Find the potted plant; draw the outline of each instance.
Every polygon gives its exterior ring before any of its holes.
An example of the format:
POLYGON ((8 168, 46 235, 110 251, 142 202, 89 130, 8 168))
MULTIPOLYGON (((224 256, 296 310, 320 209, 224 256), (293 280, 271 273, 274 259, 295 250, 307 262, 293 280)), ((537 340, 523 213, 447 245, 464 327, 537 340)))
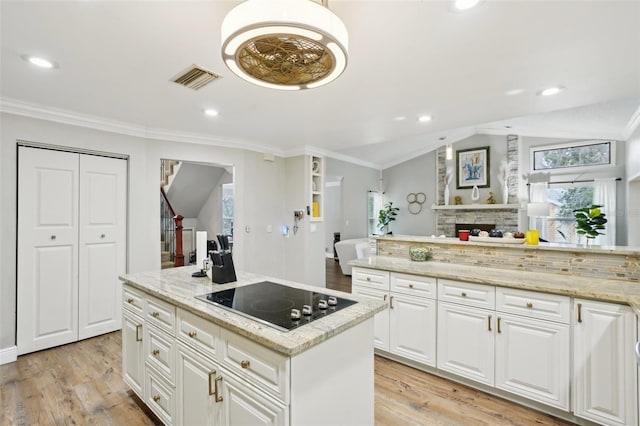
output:
POLYGON ((391 221, 395 221, 395 215, 396 217, 399 210, 399 208, 393 206, 393 202, 389 202, 384 205, 384 208, 379 211, 378 222, 379 229, 386 234, 391 234, 388 228, 391 221))
POLYGON ((575 214, 577 233, 580 235, 585 235, 587 239, 587 245, 591 245, 593 239, 600 235, 604 235, 604 233, 599 231, 605 229, 605 225, 607 222, 605 215, 600 209, 602 205, 592 205, 589 207, 585 207, 580 209, 572 210, 575 214))

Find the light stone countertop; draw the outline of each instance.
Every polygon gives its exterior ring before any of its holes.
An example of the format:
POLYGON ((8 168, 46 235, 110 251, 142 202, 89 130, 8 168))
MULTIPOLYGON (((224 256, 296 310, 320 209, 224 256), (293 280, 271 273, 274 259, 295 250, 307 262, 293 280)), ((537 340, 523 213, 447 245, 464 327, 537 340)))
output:
POLYGON ((370 256, 372 257, 350 261, 349 264, 355 267, 361 267, 388 271, 484 284, 527 290, 628 304, 635 312, 640 317, 640 283, 628 281, 587 278, 578 277, 571 275, 554 274, 541 272, 518 271, 429 261, 423 262, 417 262, 406 259, 390 257, 370 256))
POLYGON ((376 313, 386 308, 386 302, 362 298, 353 295, 324 288, 312 286, 255 274, 237 272, 238 281, 222 285, 213 283, 210 277, 195 278, 190 275, 198 269, 195 265, 157 271, 128 274, 119 277, 124 283, 190 312, 273 350, 288 356, 294 356, 370 318, 376 313), (262 281, 269 281, 326 294, 354 300, 359 302, 325 317, 290 331, 285 332, 195 298, 195 296, 250 284, 262 281))
POLYGON ((597 246, 585 247, 584 245, 553 243, 540 243, 536 245, 500 243, 502 239, 498 238, 494 238, 495 242, 461 241, 457 238, 447 237, 420 236, 410 235, 395 235, 374 236, 370 238, 381 241, 400 242, 419 242, 437 244, 464 245, 495 247, 496 246, 517 249, 560 251, 583 253, 613 254, 620 255, 640 255, 640 247, 624 246, 597 246))

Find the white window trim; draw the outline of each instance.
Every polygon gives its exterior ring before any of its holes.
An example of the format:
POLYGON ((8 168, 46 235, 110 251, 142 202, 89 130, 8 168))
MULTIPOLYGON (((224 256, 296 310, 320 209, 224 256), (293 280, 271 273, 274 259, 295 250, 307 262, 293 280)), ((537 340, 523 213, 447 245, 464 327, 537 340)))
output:
POLYGON ((559 144, 532 146, 530 149, 530 169, 531 173, 550 173, 554 175, 585 173, 586 172, 593 172, 595 167, 598 170, 604 170, 616 167, 616 141, 612 140, 588 140, 586 141, 576 141, 559 144), (604 143, 610 143, 610 164, 568 167, 560 168, 535 170, 534 165, 535 157, 534 153, 540 151, 544 151, 563 148, 576 147, 599 144, 603 144, 604 143))

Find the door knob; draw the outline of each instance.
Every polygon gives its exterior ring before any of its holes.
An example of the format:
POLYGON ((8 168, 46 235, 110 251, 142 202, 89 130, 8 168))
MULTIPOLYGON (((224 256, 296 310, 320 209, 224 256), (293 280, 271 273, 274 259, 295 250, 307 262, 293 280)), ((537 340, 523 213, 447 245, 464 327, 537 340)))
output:
POLYGON ((56 238, 56 235, 51 235, 50 239, 53 240, 57 239, 56 238))
POLYGON ((105 238, 106 235, 105 234, 101 234, 100 238, 105 238))

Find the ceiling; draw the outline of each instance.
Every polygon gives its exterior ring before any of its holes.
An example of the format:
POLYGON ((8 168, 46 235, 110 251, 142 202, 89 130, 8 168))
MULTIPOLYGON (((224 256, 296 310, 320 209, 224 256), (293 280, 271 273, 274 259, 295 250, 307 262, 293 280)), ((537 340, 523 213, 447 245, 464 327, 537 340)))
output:
POLYGON ((486 1, 468 12, 452 12, 448 1, 403 1, 329 0, 329 7, 343 20, 349 32, 349 63, 343 75, 327 86, 298 92, 279 91, 251 85, 232 74, 223 64, 220 53, 220 26, 223 18, 239 1, 1 1, 1 110, 59 120, 149 137, 239 147, 288 156, 312 151, 381 168, 477 133, 509 133, 552 137, 625 139, 640 111, 640 1, 486 1), (197 92, 168 80, 194 63, 223 76, 197 92), (49 71, 36 68, 22 59, 21 55, 41 55, 56 61, 59 67, 49 71), (556 84, 567 88, 556 96, 536 96, 537 91, 556 84), (415 119, 424 113, 434 116, 430 123, 420 123, 415 119), (202 114, 205 108, 215 108, 220 114, 213 118, 202 114), (509 96, 506 92, 517 89, 523 93, 509 96))

